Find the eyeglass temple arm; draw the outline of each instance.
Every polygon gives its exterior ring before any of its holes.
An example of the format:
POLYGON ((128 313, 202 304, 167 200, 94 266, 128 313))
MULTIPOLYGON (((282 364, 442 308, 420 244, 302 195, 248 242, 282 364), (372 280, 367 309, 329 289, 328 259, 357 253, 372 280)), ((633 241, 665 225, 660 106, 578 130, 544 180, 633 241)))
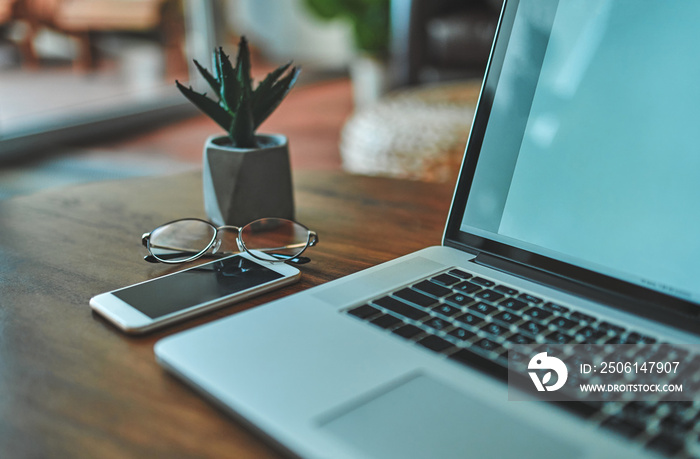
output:
POLYGON ((319 239, 317 233, 313 231, 309 231, 308 245, 311 246, 311 247, 316 245, 319 241, 319 239))

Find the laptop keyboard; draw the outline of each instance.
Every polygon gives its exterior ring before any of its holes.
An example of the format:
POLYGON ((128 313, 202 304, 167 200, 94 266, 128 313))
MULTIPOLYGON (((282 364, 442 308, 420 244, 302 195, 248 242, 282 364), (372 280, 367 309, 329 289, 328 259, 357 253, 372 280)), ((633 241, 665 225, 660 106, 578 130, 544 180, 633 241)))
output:
MULTIPOLYGON (((460 268, 451 268, 354 307, 346 309, 346 313, 462 364, 478 368, 502 379, 507 379, 508 351, 514 344, 616 344, 657 343, 655 338, 582 312, 568 306, 548 301, 533 294, 468 272, 460 268)), ((640 442, 661 454, 682 457, 700 457, 700 403, 675 401, 657 402, 577 402, 559 403, 562 407, 590 419, 603 427, 640 442)))

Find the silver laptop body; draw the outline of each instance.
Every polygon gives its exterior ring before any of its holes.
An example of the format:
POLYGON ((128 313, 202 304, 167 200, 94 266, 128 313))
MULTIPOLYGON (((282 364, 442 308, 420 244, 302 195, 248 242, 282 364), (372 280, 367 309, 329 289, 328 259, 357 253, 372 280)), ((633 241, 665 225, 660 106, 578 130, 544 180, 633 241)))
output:
POLYGON ((489 358, 471 358, 470 347, 489 346, 488 326, 499 325, 505 336, 541 340, 560 332, 580 340, 586 329, 598 343, 620 339, 699 345, 700 259, 700 200, 697 110, 700 100, 700 59, 690 58, 700 39, 695 31, 700 5, 695 1, 663 2, 652 0, 509 0, 505 4, 445 232, 443 243, 268 304, 164 339, 154 347, 158 362, 236 418, 248 423, 287 454, 311 458, 548 458, 655 457, 659 455, 697 455, 697 426, 690 426, 680 444, 660 442, 661 426, 633 435, 621 428, 601 428, 601 415, 586 416, 561 404, 508 401, 508 385, 488 364, 489 358), (546 314, 544 333, 529 335, 525 325, 546 314), (520 311, 533 311, 508 324, 505 314, 519 302, 526 304, 520 311), (459 334, 478 329, 467 341, 459 334), (466 317, 482 321, 471 329, 466 317), (479 295, 476 303, 461 297, 479 295), (475 291, 458 290, 474 284, 475 291))

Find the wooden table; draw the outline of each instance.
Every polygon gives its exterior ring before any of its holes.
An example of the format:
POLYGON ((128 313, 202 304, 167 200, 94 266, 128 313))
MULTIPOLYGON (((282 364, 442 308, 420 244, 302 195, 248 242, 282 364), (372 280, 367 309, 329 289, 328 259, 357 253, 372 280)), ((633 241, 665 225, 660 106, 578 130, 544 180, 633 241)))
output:
POLYGON ((319 233, 320 244, 308 251, 312 262, 302 267, 303 277, 298 284, 143 337, 126 336, 89 310, 88 301, 92 295, 162 275, 179 268, 144 263, 140 235, 161 223, 180 217, 203 217, 200 174, 95 183, 0 202, 0 458, 31 457, 218 457, 253 458, 278 457, 277 453, 241 425, 234 422, 156 365, 152 347, 159 338, 357 271, 429 245, 439 244, 453 186, 354 176, 338 172, 295 172, 297 219, 319 233))

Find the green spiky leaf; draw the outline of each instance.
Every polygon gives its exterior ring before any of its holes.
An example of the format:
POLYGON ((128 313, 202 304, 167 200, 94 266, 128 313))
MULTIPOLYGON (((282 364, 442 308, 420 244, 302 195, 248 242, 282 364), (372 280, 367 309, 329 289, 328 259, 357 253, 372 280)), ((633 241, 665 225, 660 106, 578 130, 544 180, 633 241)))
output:
POLYGON ((220 82, 221 76, 219 72, 220 65, 219 58, 219 52, 218 54, 220 47, 218 48, 214 48, 212 55, 212 72, 215 78, 220 82))
POLYGON ((207 69, 200 65, 196 59, 193 61, 197 69, 207 82, 215 94, 219 95, 221 87, 220 83, 215 76, 212 75, 207 69))
POLYGON ((253 118, 250 101, 250 92, 244 89, 242 92, 238 106, 230 127, 229 135, 235 147, 242 148, 254 148, 258 146, 255 138, 255 129, 253 123, 253 118))
POLYGON ((293 67, 289 73, 284 77, 275 82, 267 91, 258 94, 253 109, 253 116, 255 129, 257 129, 272 113, 280 104, 294 85, 301 71, 299 67, 293 67))
POLYGON ((184 96, 219 125, 227 131, 230 129, 233 120, 231 115, 218 104, 217 102, 210 99, 204 94, 200 94, 176 81, 176 86, 184 96))
POLYGON ((216 94, 221 105, 224 105, 221 95, 222 91, 223 80, 221 68, 222 64, 221 65, 220 53, 221 47, 214 49, 212 57, 212 75, 216 78, 219 88, 216 94))
POLYGON ((219 65, 218 72, 219 78, 221 82, 219 95, 222 106, 233 116, 236 112, 238 103, 242 93, 242 87, 236 76, 236 72, 231 63, 228 56, 224 52, 222 48, 219 48, 218 59, 219 65))
POLYGON ((241 37, 238 48, 238 52, 235 71, 237 80, 238 80, 240 87, 250 95, 252 92, 252 82, 251 73, 250 54, 247 41, 245 37, 241 37))
POLYGON ((270 91, 273 86, 277 81, 287 70, 291 65, 291 61, 284 65, 269 73, 262 82, 259 83, 257 87, 253 92, 252 101, 253 107, 270 91))

